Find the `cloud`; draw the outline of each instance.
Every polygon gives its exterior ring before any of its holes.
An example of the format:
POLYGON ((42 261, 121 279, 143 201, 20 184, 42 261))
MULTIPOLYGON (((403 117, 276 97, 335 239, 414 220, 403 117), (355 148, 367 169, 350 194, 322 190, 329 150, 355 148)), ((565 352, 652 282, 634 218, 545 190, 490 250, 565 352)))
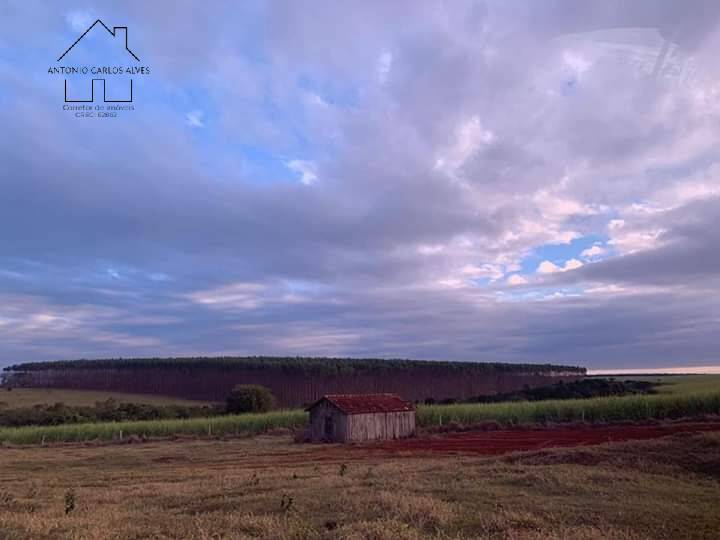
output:
POLYGON ((315 163, 311 161, 297 160, 292 160, 287 163, 288 168, 295 172, 299 173, 301 182, 305 185, 312 185, 318 180, 317 173, 317 168, 315 163))
POLYGON ((203 121, 204 114, 203 111, 197 110, 193 110, 193 111, 186 113, 186 122, 188 126, 201 128, 206 126, 203 121))
POLYGON ((417 248, 419 254, 426 255, 435 255, 443 252, 445 248, 443 245, 422 245, 417 248))
POLYGON ((476 115, 463 122, 457 127, 454 142, 442 151, 435 161, 435 168, 446 172, 451 175, 455 175, 460 167, 469 159, 484 145, 490 144, 496 138, 491 131, 484 129, 478 116, 476 115))
POLYGON ((507 278, 507 284, 512 286, 513 285, 518 285, 527 284, 528 280, 524 277, 520 275, 516 274, 514 274, 507 278))
POLYGON ((0 97, 2 184, 0 217, 0 327, 11 332, 0 344, 0 362, 65 357, 212 353, 343 354, 510 361, 567 361, 614 368, 632 358, 641 365, 712 361, 716 352, 717 295, 720 285, 717 246, 720 113, 718 9, 713 2, 698 3, 695 10, 665 1, 597 8, 525 1, 422 4, 402 0, 386 4, 321 2, 310 7, 293 3, 200 6, 181 0, 169 25, 166 10, 143 1, 103 2, 108 24, 128 24, 134 46, 154 72, 137 90, 138 112, 111 123, 74 121, 60 109, 58 79, 20 76, 75 31, 66 7, 14 2, 0 22, 0 97), (602 241, 577 253, 581 238, 602 241), (661 54, 667 36, 674 36, 665 58, 661 54))
POLYGON ((387 82, 391 69, 392 69, 393 57, 392 53, 385 51, 378 57, 377 68, 377 72, 378 80, 383 84, 387 82))
POLYGON ((538 266, 536 272, 542 274, 548 274, 560 272, 564 272, 569 270, 573 270, 581 267, 583 264, 582 262, 576 259, 568 259, 561 267, 551 262, 546 260, 541 262, 538 266))
POLYGON ((66 20, 74 32, 83 32, 89 28, 90 26, 97 18, 93 16, 90 12, 84 11, 73 11, 66 14, 66 20))
POLYGON ((585 259, 594 259, 599 257, 607 253, 607 249, 599 245, 594 245, 586 249, 581 252, 580 256, 585 259))

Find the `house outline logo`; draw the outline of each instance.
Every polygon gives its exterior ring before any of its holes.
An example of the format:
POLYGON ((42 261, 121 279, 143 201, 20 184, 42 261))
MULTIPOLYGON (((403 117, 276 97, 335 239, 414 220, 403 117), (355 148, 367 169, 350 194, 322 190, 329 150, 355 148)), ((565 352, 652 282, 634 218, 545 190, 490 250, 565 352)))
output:
MULTIPOLYGON (((108 99, 106 90, 107 88, 107 82, 105 78, 91 78, 91 90, 89 99, 68 99, 68 81, 65 77, 64 84, 64 99, 66 103, 92 103, 95 99, 95 82, 102 83, 102 88, 103 102, 108 103, 133 103, 133 78, 129 79, 129 98, 125 99, 108 99)), ((129 48, 128 41, 128 26, 113 26, 111 30, 101 19, 97 19, 82 33, 72 45, 69 46, 57 60, 58 63, 94 28, 99 24, 114 38, 118 37, 118 30, 123 31, 125 37, 124 42, 124 49, 136 62, 140 62, 139 57, 129 48)), ((87 73, 87 68, 84 68, 83 74, 87 73)))
POLYGON ((85 31, 57 60, 58 62, 70 52, 85 36, 87 34, 99 23, 110 34, 115 38, 117 30, 125 30, 125 49, 138 63, 140 60, 137 56, 128 46, 128 26, 113 26, 112 31, 108 26, 103 23, 101 19, 98 19, 85 31))

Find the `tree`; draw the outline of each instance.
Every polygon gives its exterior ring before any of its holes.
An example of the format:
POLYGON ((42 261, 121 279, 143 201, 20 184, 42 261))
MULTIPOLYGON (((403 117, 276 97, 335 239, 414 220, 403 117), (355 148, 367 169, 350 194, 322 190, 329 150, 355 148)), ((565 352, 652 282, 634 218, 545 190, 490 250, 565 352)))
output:
POLYGON ((229 395, 226 400, 226 412, 231 413, 266 412, 275 407, 275 397, 267 387, 260 385, 247 384, 235 386, 229 395))

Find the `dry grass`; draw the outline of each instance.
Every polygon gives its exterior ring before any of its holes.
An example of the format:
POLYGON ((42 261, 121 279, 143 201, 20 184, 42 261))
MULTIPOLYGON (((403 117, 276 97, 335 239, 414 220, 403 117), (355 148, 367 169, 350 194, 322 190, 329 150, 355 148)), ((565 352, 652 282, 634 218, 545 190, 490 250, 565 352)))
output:
POLYGON ((145 538, 363 540, 473 539, 575 539, 716 538, 720 527, 720 434, 706 434, 588 448, 553 450, 495 458, 460 456, 382 456, 344 447, 293 444, 285 437, 264 436, 246 440, 163 442, 98 447, 0 448, 0 540, 145 538), (76 509, 65 515, 67 493, 73 492, 76 509))

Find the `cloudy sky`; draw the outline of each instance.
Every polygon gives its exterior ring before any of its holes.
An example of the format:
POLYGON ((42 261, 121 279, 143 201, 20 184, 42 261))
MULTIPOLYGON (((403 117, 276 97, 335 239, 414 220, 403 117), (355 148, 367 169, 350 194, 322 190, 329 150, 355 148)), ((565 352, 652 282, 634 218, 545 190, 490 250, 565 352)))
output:
POLYGON ((720 331, 720 32, 717 2, 520 0, 239 2, 47 2, 0 0, 0 345, 0 366, 27 360, 114 356, 218 354, 336 355, 572 363, 600 369, 717 365, 720 331), (134 109, 112 118, 79 118, 64 109, 63 76, 47 74, 49 66, 97 65, 149 66, 151 73, 134 78, 134 109), (128 45, 141 61, 123 54, 107 61, 108 33, 97 26, 86 37, 76 59, 55 60, 98 17, 108 26, 128 26, 128 45))

